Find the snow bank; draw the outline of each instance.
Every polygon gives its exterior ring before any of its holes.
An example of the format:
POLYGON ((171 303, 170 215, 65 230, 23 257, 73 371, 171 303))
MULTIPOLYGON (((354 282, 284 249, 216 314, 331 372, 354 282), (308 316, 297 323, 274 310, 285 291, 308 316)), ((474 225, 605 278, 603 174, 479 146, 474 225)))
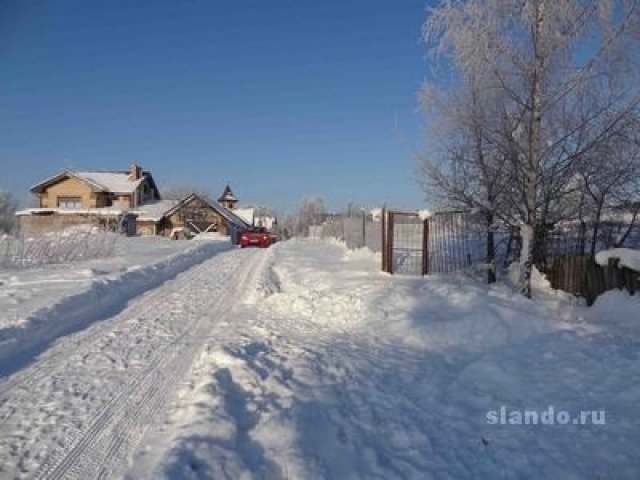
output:
POLYGON ((607 266, 610 259, 619 259, 619 267, 626 267, 636 271, 640 272, 640 251, 626 248, 616 248, 599 252, 596 255, 596 262, 602 266, 607 266))
POLYGON ((615 325, 625 329, 629 329, 633 330, 635 335, 640 337, 640 295, 632 295, 624 290, 610 290, 600 295, 585 316, 593 322, 597 324, 615 325))
MULTIPOLYGON (((533 290, 538 292, 551 291, 551 284, 546 275, 539 271, 537 267, 533 265, 531 275, 531 285, 533 290)), ((521 274, 521 264, 516 262, 509 264, 507 276, 510 282, 514 285, 519 285, 521 274)))
MULTIPOLYGON (((407 345, 438 349, 463 346, 469 349, 480 349, 527 340, 530 336, 550 332, 560 327, 542 307, 532 308, 532 303, 505 285, 488 286, 464 275, 444 276, 431 276, 428 281, 418 277, 390 277, 380 271, 380 255, 365 249, 349 250, 342 244, 325 243, 314 247, 312 242, 298 242, 274 253, 264 285, 270 285, 262 308, 269 308, 278 315, 288 317, 294 316, 298 321, 351 331, 374 329, 381 334, 388 335, 407 345), (297 252, 315 249, 313 256, 305 257, 297 252)), ((533 276, 535 288, 548 289, 548 282, 536 271, 533 276)))

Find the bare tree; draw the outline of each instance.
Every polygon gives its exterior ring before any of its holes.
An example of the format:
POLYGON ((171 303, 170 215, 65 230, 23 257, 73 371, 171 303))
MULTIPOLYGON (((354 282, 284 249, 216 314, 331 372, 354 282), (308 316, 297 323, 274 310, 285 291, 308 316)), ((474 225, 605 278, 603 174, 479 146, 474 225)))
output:
POLYGON ((622 237, 622 243, 633 226, 638 213, 638 206, 633 204, 640 198, 640 138, 636 132, 640 126, 636 118, 630 118, 621 123, 621 128, 615 130, 586 157, 580 173, 583 186, 587 214, 592 225, 590 252, 591 256, 595 256, 602 216, 606 212, 624 207, 632 214, 627 231, 622 237))
POLYGON ((638 22, 637 0, 521 0, 468 0, 464 1, 444 1, 430 12, 424 27, 425 37, 432 53, 445 60, 446 81, 434 76, 432 82, 442 89, 460 89, 461 79, 477 78, 482 88, 477 93, 497 99, 488 122, 484 120, 479 135, 498 152, 496 158, 505 160, 503 173, 508 175, 508 210, 500 210, 500 214, 521 223, 523 246, 521 258, 521 286, 524 295, 531 297, 531 274, 537 242, 545 225, 562 215, 561 202, 569 193, 567 183, 583 164, 582 160, 604 142, 626 116, 637 114, 640 90, 633 79, 635 41, 633 27, 638 22))
POLYGON ((426 85, 422 92, 421 103, 426 112, 434 115, 440 120, 434 126, 434 138, 438 139, 439 149, 437 153, 425 154, 421 159, 422 185, 426 193, 437 198, 448 206, 476 209, 484 216, 486 229, 486 261, 488 265, 488 282, 493 283, 496 279, 494 265, 495 255, 494 222, 510 210, 505 203, 509 189, 506 165, 508 158, 495 143, 492 132, 497 126, 490 124, 500 117, 494 108, 497 103, 495 96, 498 90, 480 82, 475 72, 453 92, 442 91, 432 85, 426 85))

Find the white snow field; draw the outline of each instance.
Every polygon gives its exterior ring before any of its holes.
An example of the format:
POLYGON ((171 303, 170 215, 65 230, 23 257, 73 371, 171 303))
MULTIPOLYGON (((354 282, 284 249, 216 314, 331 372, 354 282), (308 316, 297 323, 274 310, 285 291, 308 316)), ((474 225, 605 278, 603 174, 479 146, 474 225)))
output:
POLYGON ((44 349, 59 336, 82 329, 94 321, 108 317, 125 306, 128 301, 144 291, 160 284, 217 252, 231 248, 227 237, 218 238, 213 241, 173 241, 160 237, 120 237, 116 243, 114 255, 110 257, 70 263, 53 264, 29 269, 0 269, 0 376, 10 373, 32 358, 35 353, 44 349))
POLYGON ((590 309, 547 287, 539 277, 534 301, 524 299, 509 285, 488 286, 465 275, 418 278, 381 274, 379 257, 365 250, 351 252, 339 244, 317 241, 287 241, 263 250, 210 251, 210 257, 130 298, 126 305, 64 336, 12 374, 0 378, 0 478, 253 479, 490 478, 637 479, 640 475, 640 325, 640 299, 621 292, 607 292, 590 309))

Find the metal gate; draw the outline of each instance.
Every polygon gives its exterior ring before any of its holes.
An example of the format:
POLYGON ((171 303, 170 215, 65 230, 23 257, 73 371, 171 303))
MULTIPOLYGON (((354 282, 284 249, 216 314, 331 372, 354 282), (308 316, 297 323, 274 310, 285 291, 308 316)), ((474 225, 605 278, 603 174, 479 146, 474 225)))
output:
POLYGON ((411 275, 424 275, 430 273, 451 273, 471 266, 473 262, 483 261, 486 257, 486 238, 487 226, 482 224, 482 219, 466 211, 451 212, 438 212, 423 220, 417 213, 385 210, 382 216, 382 270, 386 272, 411 275))
POLYGON ((433 215, 428 221, 429 230, 428 239, 428 252, 429 257, 428 268, 428 273, 451 273, 469 267, 474 262, 482 260, 486 255, 486 227, 481 224, 476 217, 467 212, 439 212, 433 215))
POLYGON ((382 268, 385 272, 412 275, 425 275, 428 270, 428 253, 427 249, 428 231, 428 224, 426 220, 422 220, 417 213, 408 212, 390 211, 384 210, 382 218, 382 268))

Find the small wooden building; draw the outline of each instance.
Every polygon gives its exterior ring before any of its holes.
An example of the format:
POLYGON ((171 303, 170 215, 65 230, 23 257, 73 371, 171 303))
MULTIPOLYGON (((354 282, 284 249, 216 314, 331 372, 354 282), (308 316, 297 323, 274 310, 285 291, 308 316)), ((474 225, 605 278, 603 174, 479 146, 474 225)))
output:
POLYGON ((178 201, 164 200, 143 207, 138 210, 137 227, 139 233, 143 233, 170 236, 173 232, 183 231, 195 234, 206 232, 217 232, 223 235, 232 235, 234 231, 246 229, 248 225, 231 211, 218 203, 204 198, 197 194, 193 193, 178 201))

